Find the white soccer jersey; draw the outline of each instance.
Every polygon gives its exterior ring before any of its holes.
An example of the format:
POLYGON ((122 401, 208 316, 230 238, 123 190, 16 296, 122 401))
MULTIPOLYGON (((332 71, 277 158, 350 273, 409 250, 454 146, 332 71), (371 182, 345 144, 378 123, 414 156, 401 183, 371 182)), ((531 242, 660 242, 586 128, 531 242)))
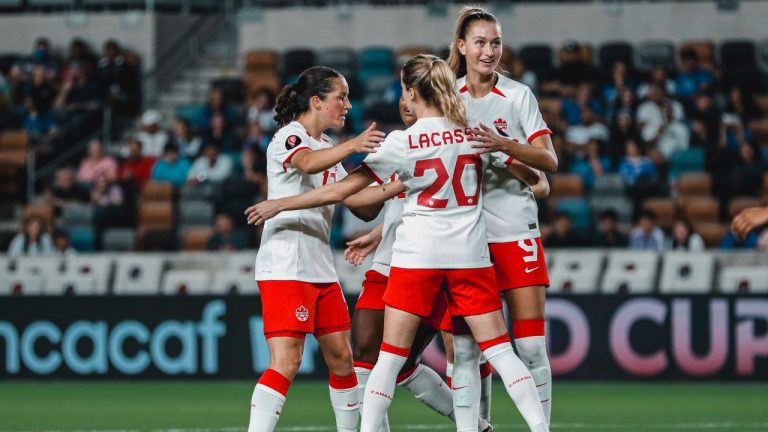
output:
POLYGON ((425 269, 448 269, 481 268, 490 266, 489 254, 482 215, 482 202, 481 185, 483 171, 491 160, 500 165, 508 158, 502 154, 479 155, 472 149, 465 130, 442 117, 436 118, 422 118, 405 131, 392 132, 377 152, 367 156, 361 167, 380 183, 395 173, 406 187, 406 192, 401 225, 397 228, 391 265, 395 267, 425 269))
MULTIPOLYGON (((329 244, 331 222, 334 206, 327 205, 317 208, 283 212, 265 223, 261 243, 257 256, 255 270, 255 280, 292 280, 319 283, 338 281, 329 244)), ((347 174, 340 163, 319 174, 308 174, 300 171, 290 164, 290 160, 297 152, 308 149, 317 150, 334 146, 331 140, 323 134, 322 140, 314 140, 299 122, 294 121, 277 131, 267 149, 268 199, 277 199, 301 194, 342 179, 347 174)))
MULTIPOLYGON (((522 143, 529 143, 542 134, 551 133, 541 116, 536 99, 531 90, 526 86, 502 75, 498 75, 498 82, 491 92, 482 98, 473 98, 466 87, 466 76, 457 80, 457 88, 467 110, 469 124, 475 127, 481 122, 506 137, 517 140, 522 143)), ((489 243, 500 243, 540 237, 537 205, 530 187, 514 178, 506 169, 492 165, 485 172, 483 186, 484 200, 483 207, 489 243)))
MULTIPOLYGON (((396 231, 402 221, 405 198, 405 194, 400 194, 387 201, 384 210, 385 211, 383 225, 382 238, 375 252, 371 269, 385 276, 389 275, 392 256, 392 248, 394 244, 396 236, 396 231)), ((389 181, 395 181, 397 176, 393 175, 389 181)))

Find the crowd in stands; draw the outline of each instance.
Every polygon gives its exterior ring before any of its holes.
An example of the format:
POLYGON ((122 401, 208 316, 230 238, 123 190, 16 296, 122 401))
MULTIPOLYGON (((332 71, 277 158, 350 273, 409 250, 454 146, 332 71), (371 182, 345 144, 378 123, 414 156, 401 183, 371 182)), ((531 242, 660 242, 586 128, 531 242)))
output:
MULTIPOLYGON (((766 91, 764 74, 739 75, 702 56, 701 46, 682 47, 672 62, 640 69, 628 55, 595 62, 589 46, 568 40, 560 49, 558 66, 536 63, 532 57, 506 50, 503 65, 513 78, 533 88, 545 120, 553 132, 553 140, 560 164, 557 174, 551 175, 552 197, 539 203, 545 247, 600 247, 645 250, 768 249, 768 231, 753 233, 745 239, 736 238, 726 227, 736 210, 753 205, 765 205, 767 161, 768 127, 764 99, 754 98, 766 91)), ((158 111, 148 110, 139 117, 140 132, 127 140, 120 155, 105 155, 100 143, 93 140, 79 168, 60 168, 46 195, 49 204, 60 209, 72 202, 93 207, 94 249, 104 249, 103 233, 116 226, 136 229, 136 246, 145 249, 244 249, 258 246, 257 230, 243 224, 242 209, 267 195, 265 151, 277 126, 273 121, 276 85, 249 85, 255 78, 246 71, 239 96, 222 86, 212 85, 205 104, 192 110, 180 108, 176 119, 164 119, 158 111), (162 222, 152 218, 159 201, 147 195, 148 185, 172 184, 172 192, 160 200, 169 209, 162 222), (185 224, 188 213, 201 201, 213 204, 204 219, 185 224)), ((395 114, 399 88, 395 56, 380 76, 348 76, 361 120, 376 120, 384 129, 401 128, 395 114), (380 100, 368 102, 374 82, 379 83, 380 100)), ((105 45, 105 56, 97 62, 67 60, 82 66, 48 70, 49 60, 36 60, 28 79, 30 102, 54 107, 67 87, 77 88, 83 76, 93 76, 110 57, 105 45), (71 83, 57 86, 60 93, 34 84, 66 75, 71 83)), ((335 245, 340 246, 358 231, 344 228, 349 213, 337 212, 335 245)), ((364 126, 351 112, 348 126, 334 135, 339 142, 364 126)), ((70 100, 74 108, 89 100, 86 96, 70 100)), ((346 163, 351 170, 362 158, 354 156, 346 163)), ((123 91, 118 84, 111 96, 119 100, 123 91)))

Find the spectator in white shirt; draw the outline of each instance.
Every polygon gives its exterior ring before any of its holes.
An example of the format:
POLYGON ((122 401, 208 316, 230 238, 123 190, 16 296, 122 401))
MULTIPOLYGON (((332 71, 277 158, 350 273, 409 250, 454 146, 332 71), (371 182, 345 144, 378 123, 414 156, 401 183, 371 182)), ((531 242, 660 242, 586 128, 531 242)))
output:
POLYGON ((684 113, 682 105, 677 101, 667 98, 664 88, 657 83, 652 83, 649 89, 648 100, 640 105, 637 110, 636 119, 639 126, 642 139, 651 147, 655 148, 663 159, 667 162, 676 151, 688 149, 690 132, 684 122, 684 113))
POLYGON ((165 145, 169 140, 168 134, 161 129, 162 117, 161 113, 155 110, 146 110, 141 117, 141 130, 136 137, 142 142, 143 152, 145 156, 154 157, 158 157, 162 156, 165 145))
POLYGON ((701 251, 706 248, 703 239, 694 230, 690 222, 684 219, 678 219, 673 223, 671 235, 668 239, 668 249, 679 251, 701 251))
POLYGON ((21 230, 11 241, 7 254, 10 256, 32 256, 53 255, 55 252, 53 242, 51 236, 46 232, 43 220, 35 216, 31 216, 24 222, 21 230))
POLYGON ((230 157, 219 153, 218 149, 213 145, 206 145, 203 149, 201 156, 195 160, 188 174, 188 184, 193 186, 199 184, 207 182, 220 183, 227 179, 233 173, 233 163, 230 157))

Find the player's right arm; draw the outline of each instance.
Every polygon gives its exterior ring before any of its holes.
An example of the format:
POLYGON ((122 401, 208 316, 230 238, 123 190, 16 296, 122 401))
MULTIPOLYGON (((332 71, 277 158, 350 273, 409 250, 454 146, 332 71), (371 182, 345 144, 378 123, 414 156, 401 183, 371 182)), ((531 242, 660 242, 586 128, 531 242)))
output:
POLYGON ((754 229, 767 223, 768 223, 768 207, 752 207, 744 210, 735 217, 732 223, 731 228, 738 237, 743 239, 754 229))
POLYGON ((516 178, 528 186, 532 187, 539 183, 540 179, 539 171, 528 166, 514 159, 507 167, 508 172, 516 178))
POLYGON ((344 252, 344 257, 350 264, 357 265, 362 264, 367 256, 377 248, 381 241, 383 230, 383 223, 380 223, 371 231, 347 243, 347 247, 344 252))
POLYGON ((543 199, 549 196, 550 192, 550 185, 544 171, 539 172, 540 177, 539 181, 534 185, 530 187, 534 195, 534 198, 538 200, 543 199))
POLYGON ((374 121, 365 131, 356 137, 343 143, 328 148, 317 150, 309 149, 296 153, 291 157, 290 162, 294 167, 303 172, 310 174, 316 174, 325 171, 355 153, 374 153, 384 139, 385 135, 383 132, 376 130, 376 124, 374 121))

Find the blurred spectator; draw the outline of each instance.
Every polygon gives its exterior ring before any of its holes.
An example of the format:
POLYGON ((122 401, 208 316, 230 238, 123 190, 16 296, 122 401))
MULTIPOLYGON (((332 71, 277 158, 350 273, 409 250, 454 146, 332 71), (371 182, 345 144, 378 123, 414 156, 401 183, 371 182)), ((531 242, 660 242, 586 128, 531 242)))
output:
POLYGON ((676 95, 676 85, 675 81, 669 78, 667 71, 664 67, 657 66, 652 69, 649 81, 640 85, 637 90, 637 98, 643 99, 648 97, 652 86, 656 84, 662 87, 668 95, 676 95))
POLYGON ((527 86, 536 94, 538 94, 538 79, 536 75, 533 71, 527 70, 524 61, 518 55, 514 55, 510 62, 510 74, 511 78, 527 86))
POLYGON ((730 229, 721 240, 719 244, 719 248, 725 250, 734 250, 738 249, 749 250, 756 249, 759 239, 759 235, 757 231, 752 231, 746 235, 744 239, 737 237, 730 229))
MULTIPOLYGON (((33 51, 30 56, 24 58, 12 66, 10 74, 13 80, 22 83, 31 81, 36 67, 40 66, 44 68, 47 78, 51 80, 57 76, 60 68, 60 62, 51 49, 49 40, 43 36, 35 40, 33 51)), ((20 96, 17 101, 21 100, 20 96)))
POLYGON ((54 248, 51 236, 46 231, 43 220, 35 216, 26 219, 23 223, 22 229, 13 238, 7 252, 8 256, 33 256, 50 255, 54 254, 54 248))
POLYGON ((609 105, 614 105, 619 98, 623 90, 628 89, 631 91, 636 87, 636 82, 629 78, 627 65, 622 61, 615 61, 612 67, 611 74, 609 81, 602 86, 602 97, 605 103, 609 105))
POLYGON ((609 138, 609 130, 606 125, 598 121, 592 109, 588 104, 581 108, 581 122, 568 128, 566 132, 566 140, 569 145, 570 153, 580 158, 584 158, 587 153, 587 144, 593 144, 604 147, 609 138))
POLYGON ((23 122, 23 127, 29 134, 32 139, 38 141, 46 141, 52 137, 56 131, 56 126, 54 116, 51 111, 43 111, 35 104, 31 96, 27 96, 24 100, 25 114, 23 122))
POLYGON ((555 72, 555 76, 560 83, 566 86, 574 86, 583 83, 596 83, 599 78, 599 73, 592 65, 585 62, 581 55, 579 43, 573 40, 567 40, 562 47, 561 65, 555 72))
POLYGON ((692 226, 688 220, 682 219, 677 219, 673 224, 671 234, 667 241, 669 249, 679 251, 702 251, 706 248, 703 239, 694 231, 692 226))
POLYGON ((621 176, 626 186, 635 186, 641 180, 655 181, 657 174, 656 168, 651 159, 641 153, 637 143, 632 139, 628 139, 625 144, 625 156, 621 161, 618 167, 618 172, 621 176))
POLYGON ((703 147, 709 152, 716 148, 720 128, 721 116, 714 104, 712 98, 709 94, 701 92, 694 96, 690 115, 691 119, 691 134, 690 147, 703 147))
POLYGON ((274 109, 276 98, 274 93, 268 88, 261 88, 255 93, 250 102, 247 103, 246 114, 246 123, 250 124, 254 123, 258 123, 265 134, 271 134, 277 130, 277 124, 274 119, 275 113, 274 109))
POLYGON ((566 96, 562 101, 562 111, 568 124, 572 125, 576 125, 582 122, 582 112, 584 108, 588 107, 592 109, 594 115, 601 116, 602 112, 602 106, 599 100, 593 97, 593 85, 586 83, 581 83, 576 89, 574 97, 566 96))
POLYGON ((620 91, 619 96, 612 106, 609 114, 610 114, 611 121, 615 121, 615 117, 622 112, 626 112, 630 113, 634 120, 637 108, 637 99, 633 91, 629 88, 625 88, 620 91))
POLYGON ((208 242, 207 249, 211 251, 234 251, 247 249, 248 245, 245 237, 241 232, 234 230, 234 225, 232 219, 226 214, 217 214, 215 222, 214 231, 208 242))
POLYGON ((214 115, 217 114, 223 116, 224 122, 226 124, 234 123, 236 119, 235 109, 229 104, 222 89, 218 87, 212 87, 209 91, 208 98, 203 110, 201 119, 199 124, 206 128, 213 128, 213 123, 214 115))
POLYGON ((271 140, 271 137, 263 133, 263 130, 259 122, 252 123, 249 123, 247 127, 247 132, 242 144, 243 149, 251 147, 255 147, 259 149, 259 151, 265 153, 271 140))
POLYGON ((33 104, 43 113, 47 113, 51 108, 56 97, 57 93, 52 83, 52 80, 48 77, 46 68, 39 65, 34 67, 31 82, 25 90, 25 96, 31 97, 33 104))
POLYGON ((618 219, 618 213, 613 209, 607 209, 600 213, 598 220, 598 231, 594 240, 593 246, 605 248, 625 248, 628 243, 628 237, 619 230, 618 219))
POLYGON ((88 81, 88 77, 79 66, 73 66, 68 69, 68 73, 57 97, 55 103, 55 107, 68 113, 89 111, 99 108, 101 105, 102 98, 97 84, 88 81))
POLYGON ((157 160, 152 170, 151 180, 156 181, 166 181, 172 183, 175 187, 180 188, 186 183, 190 167, 190 162, 184 158, 180 158, 178 146, 169 142, 164 148, 163 154, 161 159, 157 160))
POLYGON ((257 146, 244 147, 241 155, 241 159, 243 167, 245 179, 254 185, 257 189, 262 197, 267 197, 267 175, 266 171, 267 167, 265 155, 257 146))
POLYGON ((84 76, 92 77, 96 69, 97 58, 86 42, 81 39, 76 38, 71 41, 68 49, 68 53, 62 73, 64 77, 68 76, 69 72, 72 68, 76 68, 82 71, 86 75, 84 76))
POLYGON ((69 236, 67 232, 60 229, 53 230, 52 239, 54 249, 54 253, 64 256, 72 255, 76 253, 76 251, 71 245, 69 236))
POLYGON ((698 53, 693 49, 683 49, 680 54, 680 63, 676 81, 676 94, 681 97, 686 98, 690 97, 700 91, 710 91, 715 82, 714 75, 708 70, 701 68, 699 61, 698 53))
POLYGON ((153 110, 147 110, 142 114, 140 122, 141 131, 138 134, 138 139, 142 141, 144 155, 152 157, 158 157, 162 155, 164 147, 168 143, 169 139, 168 135, 161 129, 162 117, 159 111, 153 110))
MULTIPOLYGON (((99 60, 97 65, 105 99, 110 102, 115 114, 119 116, 133 114, 138 106, 139 98, 139 73, 137 67, 129 62, 125 53, 117 41, 109 40, 104 43, 102 56, 99 60)), ((157 149, 158 155, 163 146, 157 149)))
POLYGON ((656 214, 647 209, 643 209, 638 213, 637 222, 637 226, 631 230, 629 237, 629 248, 635 250, 642 250, 663 251, 665 246, 665 237, 663 231, 656 225, 656 214))
POLYGON ((174 122, 173 132, 170 138, 170 142, 176 145, 179 149, 182 157, 193 159, 199 156, 201 146, 202 142, 201 138, 193 134, 187 121, 182 118, 176 118, 174 122))
POLYGON ((91 204, 94 210, 93 219, 93 224, 95 229, 96 249, 101 251, 102 245, 102 234, 104 230, 110 227, 123 225, 127 220, 126 213, 123 206, 124 202, 124 197, 121 188, 104 174, 100 174, 95 177, 93 187, 91 191, 91 204))
POLYGON ((551 248, 565 248, 582 247, 587 246, 587 242, 580 234, 573 230, 570 217, 567 213, 556 212, 553 217, 553 232, 545 239, 544 246, 551 248))
POLYGON ((213 145, 221 152, 234 152, 239 151, 239 146, 235 137, 229 129, 229 125, 224 115, 220 112, 216 112, 211 115, 210 122, 210 128, 206 130, 203 136, 203 146, 213 145))
POLYGON ((142 152, 142 142, 135 138, 131 138, 126 142, 127 151, 127 155, 120 164, 118 174, 118 180, 123 183, 135 192, 140 191, 145 183, 151 178, 153 168, 156 162, 156 158, 144 156, 142 152))
POLYGON ((609 137, 607 145, 601 148, 601 154, 609 156, 613 168, 617 169, 622 158, 626 153, 626 144, 628 140, 632 140, 636 142, 639 138, 632 114, 630 109, 622 108, 617 114, 610 126, 609 137))
POLYGON ((209 144, 204 147, 201 155, 193 164, 189 171, 187 178, 189 184, 194 185, 210 182, 215 183, 219 183, 229 178, 233 171, 233 162, 229 156, 221 154, 216 146, 209 144))
POLYGON ((727 92, 727 101, 725 111, 725 113, 731 114, 737 116, 743 125, 747 127, 749 126, 750 122, 761 115, 760 110, 755 103, 752 97, 744 97, 744 91, 738 86, 733 86, 727 92))
POLYGON ((70 168, 63 168, 56 171, 54 183, 49 192, 49 199, 52 205, 59 207, 69 204, 83 203, 88 201, 88 191, 76 182, 76 173, 70 168))
POLYGON ((684 122, 684 113, 682 105, 678 102, 666 97, 665 89, 655 82, 650 88, 648 100, 639 106, 636 116, 642 139, 647 143, 655 147, 664 160, 668 161, 673 153, 677 151, 687 149, 689 144, 690 134, 684 122))
MULTIPOLYGON (((0 130, 15 129, 22 127, 21 121, 12 107, 9 96, 0 92, 0 130)), ((0 80, 2 78, 0 72, 0 80)))
POLYGON ((104 154, 102 144, 98 139, 92 139, 89 143, 86 158, 81 161, 78 171, 77 180, 82 183, 88 185, 92 185, 97 177, 104 176, 109 182, 113 181, 117 178, 118 168, 116 160, 111 156, 104 154))

